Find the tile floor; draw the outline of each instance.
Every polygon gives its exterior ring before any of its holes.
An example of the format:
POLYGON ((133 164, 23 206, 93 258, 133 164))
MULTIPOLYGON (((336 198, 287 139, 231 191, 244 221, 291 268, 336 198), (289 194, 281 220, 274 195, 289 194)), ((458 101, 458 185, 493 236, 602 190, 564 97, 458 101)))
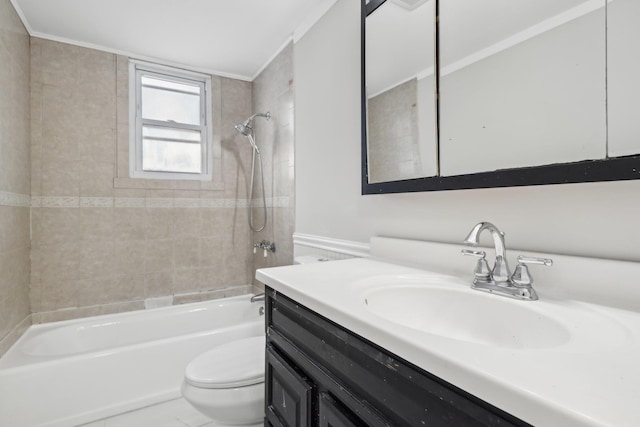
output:
POLYGON ((81 427, 222 427, 198 412, 183 398, 179 398, 129 412, 117 415, 112 417, 82 425, 81 427))

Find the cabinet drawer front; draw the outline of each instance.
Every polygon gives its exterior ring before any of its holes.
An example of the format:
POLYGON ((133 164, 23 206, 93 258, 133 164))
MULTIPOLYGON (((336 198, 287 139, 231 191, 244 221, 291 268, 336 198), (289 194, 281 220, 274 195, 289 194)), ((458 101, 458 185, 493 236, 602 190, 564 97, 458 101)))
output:
POLYGON ((296 350, 304 354, 345 388, 361 399, 368 406, 374 408, 394 426, 501 426, 528 426, 524 422, 434 376, 287 298, 270 290, 267 306, 267 322, 268 330, 288 341, 296 350))
POLYGON ((313 387, 301 376, 272 348, 268 347, 266 354, 266 417, 275 426, 294 427, 311 425, 311 403, 313 387))

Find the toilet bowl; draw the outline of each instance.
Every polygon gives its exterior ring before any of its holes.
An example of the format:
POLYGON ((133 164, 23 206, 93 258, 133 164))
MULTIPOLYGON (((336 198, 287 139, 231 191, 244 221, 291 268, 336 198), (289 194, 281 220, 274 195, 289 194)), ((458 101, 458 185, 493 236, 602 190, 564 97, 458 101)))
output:
POLYGON ((182 396, 199 411, 220 424, 233 425, 249 425, 262 423, 264 416, 265 335, 256 337, 241 339, 220 345, 200 355, 188 364, 182 386, 182 396))

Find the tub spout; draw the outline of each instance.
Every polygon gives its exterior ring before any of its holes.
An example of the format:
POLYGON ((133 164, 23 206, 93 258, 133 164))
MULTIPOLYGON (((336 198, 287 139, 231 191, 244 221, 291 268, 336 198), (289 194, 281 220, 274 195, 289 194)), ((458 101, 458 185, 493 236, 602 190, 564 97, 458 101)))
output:
POLYGON ((253 304, 253 302, 264 301, 265 299, 265 294, 264 292, 256 295, 253 295, 250 300, 253 304))

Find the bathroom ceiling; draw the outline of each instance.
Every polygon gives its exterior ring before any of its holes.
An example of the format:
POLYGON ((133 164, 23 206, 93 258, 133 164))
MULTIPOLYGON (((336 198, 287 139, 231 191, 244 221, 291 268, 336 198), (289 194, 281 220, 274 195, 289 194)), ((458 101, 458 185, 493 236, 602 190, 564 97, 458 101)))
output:
POLYGON ((252 80, 288 40, 300 38, 337 0, 105 0, 11 0, 32 36, 40 37, 124 54, 142 59, 153 60, 230 77, 252 80))

